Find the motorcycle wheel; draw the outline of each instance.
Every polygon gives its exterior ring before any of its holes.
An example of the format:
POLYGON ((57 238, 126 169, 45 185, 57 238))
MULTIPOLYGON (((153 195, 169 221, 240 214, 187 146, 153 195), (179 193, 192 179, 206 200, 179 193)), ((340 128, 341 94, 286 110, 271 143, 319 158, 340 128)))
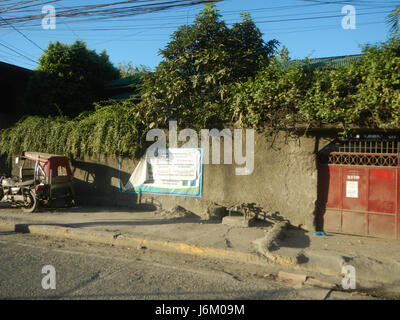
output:
POLYGON ((76 200, 74 199, 72 190, 69 190, 68 196, 65 199, 65 207, 70 208, 74 206, 76 206, 76 200))
POLYGON ((26 200, 24 206, 22 207, 22 211, 27 213, 31 213, 35 211, 37 209, 38 205, 38 201, 33 191, 31 189, 26 195, 26 200))

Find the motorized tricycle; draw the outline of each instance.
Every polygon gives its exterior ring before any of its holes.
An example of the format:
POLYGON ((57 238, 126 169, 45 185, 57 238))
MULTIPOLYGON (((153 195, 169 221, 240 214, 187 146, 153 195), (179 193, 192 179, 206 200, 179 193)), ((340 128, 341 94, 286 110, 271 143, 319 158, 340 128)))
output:
POLYGON ((23 152, 20 157, 16 157, 15 162, 19 170, 19 176, 10 178, 0 177, 0 201, 9 203, 14 207, 21 207, 24 212, 33 212, 37 210, 39 205, 46 206, 71 206, 75 204, 75 195, 72 180, 73 177, 68 157, 51 154, 35 152, 23 152))

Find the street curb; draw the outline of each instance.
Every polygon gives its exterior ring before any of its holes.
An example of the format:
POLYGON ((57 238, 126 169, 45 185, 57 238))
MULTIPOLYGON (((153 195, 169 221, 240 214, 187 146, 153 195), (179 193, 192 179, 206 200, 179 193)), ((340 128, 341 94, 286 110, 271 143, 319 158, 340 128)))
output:
POLYGON ((284 236, 285 232, 289 224, 286 220, 281 222, 277 222, 273 227, 264 237, 254 240, 252 243, 258 253, 264 256, 273 262, 284 265, 298 266, 299 264, 298 257, 284 256, 274 253, 272 249, 279 246, 276 241, 280 238, 284 236))
MULTIPOLYGON (((330 269, 326 269, 321 266, 315 266, 311 267, 299 264, 297 260, 290 257, 285 257, 270 253, 266 255, 262 255, 258 253, 247 253, 230 250, 205 247, 200 247, 183 243, 174 242, 141 238, 126 234, 122 234, 108 231, 101 231, 76 228, 69 226, 60 226, 40 224, 16 223, 0 221, 0 231, 23 233, 27 233, 44 236, 64 238, 81 241, 92 242, 117 246, 135 248, 142 250, 150 249, 158 251, 181 253, 190 254, 204 257, 222 259, 236 263, 246 263, 261 266, 265 266, 272 263, 277 267, 283 267, 282 271, 297 270, 297 272, 303 272, 312 274, 316 273, 327 276, 338 276, 337 272, 330 269)), ((313 283, 309 281, 304 283, 312 286, 321 287, 321 283, 313 283)), ((357 278, 360 280, 367 281, 367 279, 357 278)), ((331 285, 336 283, 335 279, 331 285)))
MULTIPOLYGON (((61 238, 112 245, 116 246, 136 248, 139 250, 144 250, 149 249, 167 252, 185 253, 205 257, 222 259, 236 263, 240 262, 263 266, 271 262, 288 265, 289 264, 284 257, 275 257, 271 255, 271 259, 256 254, 239 252, 230 250, 219 249, 204 247, 199 247, 182 243, 172 242, 168 241, 152 240, 106 231, 90 230, 64 226, 44 225, 39 225, 23 223, 13 223, 0 221, 0 231, 14 232, 61 238)), ((294 278, 303 277, 302 284, 314 287, 325 288, 330 290, 335 287, 335 283, 327 283, 306 275, 296 275, 294 278)), ((280 270, 279 275, 286 275, 287 280, 292 278, 294 274, 280 270)))
POLYGON ((15 225, 17 225, 13 223, 9 223, 1 221, 0 224, 0 231, 15 231, 15 225))
POLYGON ((0 222, 0 228, 7 228, 10 230, 21 233, 27 233, 45 236, 68 238, 68 239, 86 241, 112 245, 136 248, 150 249, 162 251, 177 252, 189 254, 193 254, 202 256, 229 260, 237 262, 249 263, 259 265, 264 265, 269 262, 265 258, 255 254, 239 252, 236 251, 196 246, 187 244, 167 241, 145 239, 123 234, 116 234, 112 232, 80 229, 68 227, 45 225, 21 224, 13 224, 0 222))
MULTIPOLYGON (((0 221, 0 229, 5 228, 9 231, 14 231, 18 233, 28 233, 46 236, 66 238, 74 240, 93 242, 112 245, 136 248, 144 248, 162 251, 176 252, 189 254, 193 254, 206 257, 224 259, 237 262, 249 263, 264 266, 269 263, 297 269, 302 269, 296 258, 281 256, 268 251, 262 253, 247 253, 230 250, 220 249, 205 247, 200 247, 183 243, 158 240, 153 240, 122 234, 104 231, 81 229, 70 227, 39 224, 19 223, 13 223, 0 221)), ((333 275, 327 270, 319 270, 328 275, 333 275)), ((314 271, 312 270, 303 270, 306 271, 314 271)))

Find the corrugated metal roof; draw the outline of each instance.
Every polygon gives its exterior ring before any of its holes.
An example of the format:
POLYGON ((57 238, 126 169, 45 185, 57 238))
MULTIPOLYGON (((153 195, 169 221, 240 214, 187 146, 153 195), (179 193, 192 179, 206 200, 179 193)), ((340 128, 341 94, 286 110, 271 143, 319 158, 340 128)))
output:
MULTIPOLYGON (((362 53, 357 55, 339 56, 329 57, 315 58, 307 60, 312 68, 336 68, 340 67, 347 66, 356 61, 358 61, 363 57, 362 53)), ((288 65, 293 64, 301 65, 305 65, 306 64, 306 60, 293 60, 288 62, 288 65)))
POLYGON ((106 83, 105 86, 107 89, 124 88, 129 88, 133 85, 134 86, 141 83, 142 82, 142 78, 138 75, 135 75, 133 76, 122 78, 106 83))
POLYGON ((360 54, 360 55, 341 56, 337 57, 331 57, 323 58, 311 59, 310 62, 311 65, 316 67, 327 66, 338 67, 347 66, 351 64, 351 63, 359 60, 364 56, 360 54))
POLYGON ((105 84, 105 88, 109 97, 108 98, 112 100, 120 101, 125 100, 140 101, 140 87, 143 83, 143 79, 140 74, 138 74, 129 77, 121 78, 105 84))

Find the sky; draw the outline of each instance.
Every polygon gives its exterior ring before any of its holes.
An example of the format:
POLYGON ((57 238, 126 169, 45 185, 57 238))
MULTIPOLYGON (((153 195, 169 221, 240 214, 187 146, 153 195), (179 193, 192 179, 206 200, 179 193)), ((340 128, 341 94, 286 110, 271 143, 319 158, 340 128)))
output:
MULTIPOLYGON (((340 1, 322 0, 224 0, 216 3, 223 20, 230 26, 234 23, 241 21, 240 12, 248 12, 262 33, 265 41, 276 39, 289 50, 290 58, 295 59, 326 57, 359 54, 363 45, 386 41, 390 35, 386 19, 387 14, 399 4, 400 0, 385 0, 381 1, 367 0, 340 1), (345 5, 352 5, 355 11, 355 21, 350 18, 352 11, 342 11, 345 5)), ((144 65, 154 69, 162 58, 159 54, 159 50, 165 47, 170 40, 170 36, 179 26, 192 23, 203 6, 178 8, 163 12, 139 15, 117 19, 91 22, 78 22, 64 18, 56 18, 56 29, 44 30, 40 21, 17 24, 13 26, 0 26, 0 61, 6 62, 30 69, 37 68, 37 61, 51 40, 66 43, 73 43, 76 39, 86 41, 88 48, 101 52, 104 48, 115 66, 119 63, 131 63, 135 65, 144 65)), ((82 1, 70 0, 61 0, 54 4, 56 11, 66 6, 82 5, 82 1)), ((2 1, 0 1, 1 18, 9 18, 14 15, 9 12, 2 12, 2 1)), ((93 0, 89 3, 95 3, 100 1, 93 0)))

